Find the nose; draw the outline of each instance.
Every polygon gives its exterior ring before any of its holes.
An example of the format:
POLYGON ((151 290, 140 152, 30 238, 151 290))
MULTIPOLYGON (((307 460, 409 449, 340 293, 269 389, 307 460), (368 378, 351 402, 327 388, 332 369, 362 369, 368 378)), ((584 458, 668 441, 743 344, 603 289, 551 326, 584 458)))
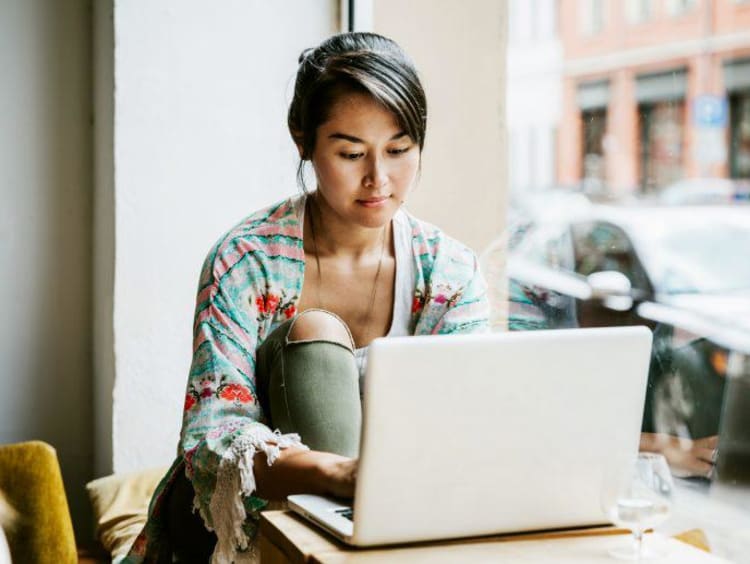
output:
POLYGON ((365 187, 373 189, 378 189, 384 186, 388 183, 388 176, 386 164, 383 160, 375 156, 368 160, 368 166, 363 181, 365 187))

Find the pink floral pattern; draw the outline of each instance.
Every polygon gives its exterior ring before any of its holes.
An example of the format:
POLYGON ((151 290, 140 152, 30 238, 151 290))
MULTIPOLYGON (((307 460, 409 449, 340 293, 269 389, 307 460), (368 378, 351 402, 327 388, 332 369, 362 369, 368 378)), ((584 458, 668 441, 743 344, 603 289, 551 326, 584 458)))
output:
POLYGON ((245 386, 235 383, 228 384, 222 384, 217 391, 217 397, 225 400, 232 401, 237 404, 244 403, 249 403, 254 401, 254 398, 249 389, 245 386))
POLYGON ((297 310, 295 304, 298 300, 297 294, 291 298, 287 298, 283 290, 280 295, 269 292, 263 295, 259 295, 254 299, 254 303, 257 314, 256 318, 259 322, 274 318, 277 313, 281 312, 287 320, 295 315, 297 310))

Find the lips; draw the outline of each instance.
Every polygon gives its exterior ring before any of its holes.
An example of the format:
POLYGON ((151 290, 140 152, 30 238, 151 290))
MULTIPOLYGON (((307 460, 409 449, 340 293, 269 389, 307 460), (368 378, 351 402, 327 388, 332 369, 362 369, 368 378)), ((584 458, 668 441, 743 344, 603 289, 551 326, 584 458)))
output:
POLYGON ((362 206, 369 208, 375 208, 383 206, 389 200, 390 196, 380 196, 378 197, 373 197, 362 199, 357 200, 357 203, 362 206))

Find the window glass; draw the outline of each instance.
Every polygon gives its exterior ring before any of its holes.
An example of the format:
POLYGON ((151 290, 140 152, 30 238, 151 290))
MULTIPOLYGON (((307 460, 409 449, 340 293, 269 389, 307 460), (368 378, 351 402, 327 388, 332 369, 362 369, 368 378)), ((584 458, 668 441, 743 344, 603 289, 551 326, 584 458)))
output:
POLYGON ((624 274, 635 288, 646 289, 649 285, 629 238, 623 230, 612 224, 601 222, 580 223, 573 227, 573 235, 575 254, 575 269, 577 273, 586 276, 599 272, 614 271, 624 274))
POLYGON ((732 249, 750 248, 750 224, 709 222, 695 221, 666 230, 662 226, 644 225, 640 237, 643 242, 642 259, 652 274, 653 282, 658 291, 668 294, 714 294, 728 292, 740 292, 750 288, 750 261, 740 260, 732 249))
POLYGON ((670 102, 645 103, 639 107, 641 150, 641 175, 640 184, 644 192, 650 192, 666 186, 680 179, 683 174, 683 136, 684 106, 682 102, 670 102))
MULTIPOLYGON (((523 302, 517 321, 510 306, 512 329, 646 325, 655 334, 641 430, 673 445, 666 451, 674 475, 700 484, 702 493, 712 492, 714 484, 739 486, 750 492, 750 298, 750 160, 750 1, 700 2, 693 0, 560 0, 556 2, 557 32, 508 50, 509 163, 513 212, 524 216, 528 229, 509 248, 511 287, 523 302), (713 459, 699 465, 685 445, 710 445, 713 459), (533 323, 528 322, 530 308, 538 310, 533 323), (515 267, 527 260, 534 268, 515 267)), ((717 552, 731 560, 743 560, 750 551, 750 538, 744 545, 731 527, 720 532, 717 552)), ((543 2, 525 3, 525 28, 542 30, 552 15, 543 2)), ((746 521, 727 519, 726 524, 750 523, 750 503, 745 506, 746 521)))
POLYGON ((731 177, 741 179, 750 179, 750 88, 742 92, 736 92, 730 96, 731 134, 731 149, 730 153, 731 159, 731 177))

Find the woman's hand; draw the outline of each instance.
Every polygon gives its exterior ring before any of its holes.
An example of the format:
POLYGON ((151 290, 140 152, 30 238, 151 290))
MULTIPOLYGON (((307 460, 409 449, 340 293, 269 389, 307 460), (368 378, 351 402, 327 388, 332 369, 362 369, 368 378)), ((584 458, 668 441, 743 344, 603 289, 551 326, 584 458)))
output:
POLYGON ((357 476, 358 466, 358 459, 353 459, 333 454, 330 454, 321 460, 321 468, 324 479, 325 487, 329 494, 341 498, 352 498, 354 494, 357 476))
POLYGON ((655 452, 664 455, 674 475, 681 477, 697 476, 710 477, 713 471, 718 441, 718 436, 713 436, 692 440, 661 433, 641 433, 640 450, 647 452, 655 452))
POLYGON ((281 451, 279 456, 272 466, 268 466, 264 452, 256 453, 254 468, 258 495, 264 499, 275 500, 284 500, 288 495, 304 493, 308 494, 329 495, 345 498, 353 497, 357 471, 357 460, 331 453, 307 450, 296 447, 291 447, 281 451))

